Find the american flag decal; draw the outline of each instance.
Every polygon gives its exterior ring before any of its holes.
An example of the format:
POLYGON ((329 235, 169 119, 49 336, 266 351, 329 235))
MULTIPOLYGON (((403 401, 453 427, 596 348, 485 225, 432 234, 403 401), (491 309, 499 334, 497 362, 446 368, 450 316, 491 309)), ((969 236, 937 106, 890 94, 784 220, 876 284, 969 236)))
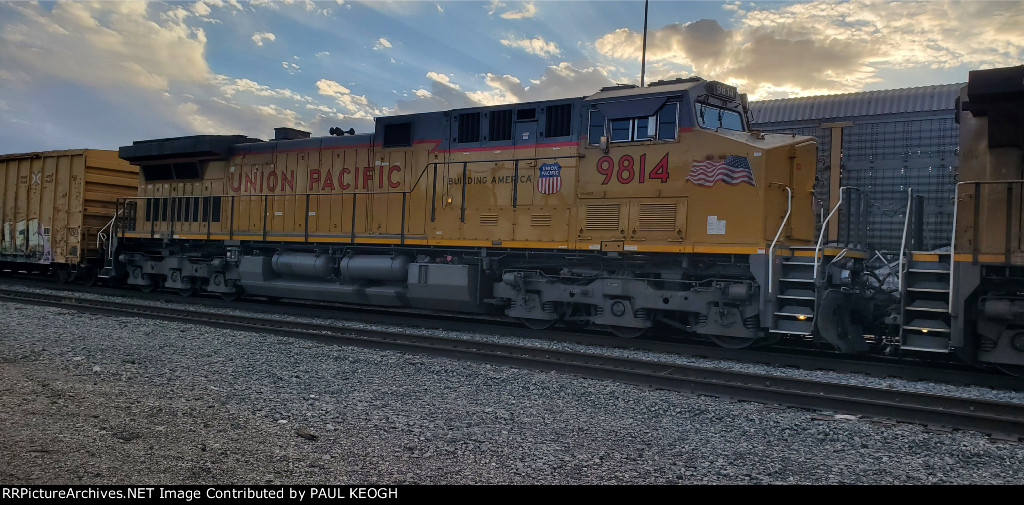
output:
POLYGON ((736 185, 743 183, 755 185, 751 167, 746 157, 731 155, 723 161, 702 161, 694 160, 689 174, 686 180, 698 186, 709 187, 713 186, 718 180, 730 185, 736 185))
POLYGON ((555 163, 543 164, 539 167, 538 186, 539 193, 544 194, 553 194, 558 193, 561 187, 561 178, 560 174, 561 166, 556 161, 555 163))

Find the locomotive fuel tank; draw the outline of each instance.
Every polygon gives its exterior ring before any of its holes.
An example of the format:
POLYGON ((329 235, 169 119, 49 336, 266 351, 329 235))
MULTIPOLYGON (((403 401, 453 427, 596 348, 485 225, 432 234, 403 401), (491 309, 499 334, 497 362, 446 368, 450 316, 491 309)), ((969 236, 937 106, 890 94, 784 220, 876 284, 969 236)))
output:
POLYGON ((279 274, 285 276, 291 276, 321 278, 327 278, 334 270, 336 262, 332 256, 328 255, 320 255, 308 253, 293 253, 279 253, 274 255, 272 261, 272 268, 279 274))
POLYGON ((341 274, 347 279, 366 279, 388 281, 398 281, 405 280, 409 271, 409 266, 412 261, 411 257, 403 255, 394 256, 374 255, 354 255, 343 258, 340 263, 341 274))

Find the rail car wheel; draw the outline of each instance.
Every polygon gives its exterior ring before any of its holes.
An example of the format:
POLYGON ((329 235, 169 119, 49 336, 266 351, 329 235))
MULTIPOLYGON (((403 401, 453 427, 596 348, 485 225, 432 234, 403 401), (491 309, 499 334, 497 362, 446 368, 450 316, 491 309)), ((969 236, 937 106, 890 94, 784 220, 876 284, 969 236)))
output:
POLYGON ((96 269, 89 266, 80 276, 83 285, 87 287, 91 287, 95 285, 98 279, 98 273, 96 269))
POLYGON ((64 265, 57 265, 54 269, 54 278, 58 284, 66 284, 74 280, 78 272, 71 270, 70 266, 64 265))
POLYGON ((718 345, 724 348, 733 349, 742 349, 751 346, 758 338, 748 338, 731 336, 713 335, 707 335, 711 340, 718 345))
POLYGON ((630 339, 638 337, 645 333, 647 329, 646 327, 640 327, 638 328, 634 327, 614 326, 610 325, 606 328, 620 338, 625 338, 630 339))
POLYGON ((526 326, 531 329, 538 330, 542 330, 547 329, 551 327, 555 324, 556 320, 552 319, 549 320, 547 319, 519 318, 520 321, 526 326))

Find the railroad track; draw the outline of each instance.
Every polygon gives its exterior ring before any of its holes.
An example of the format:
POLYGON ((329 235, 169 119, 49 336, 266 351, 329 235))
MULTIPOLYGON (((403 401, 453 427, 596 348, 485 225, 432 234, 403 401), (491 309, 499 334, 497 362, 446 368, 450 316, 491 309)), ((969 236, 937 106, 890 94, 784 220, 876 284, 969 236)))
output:
POLYGON ((146 293, 133 290, 122 290, 111 293, 109 288, 59 285, 30 278, 5 278, 0 285, 0 290, 19 286, 157 301, 173 304, 201 305, 216 308, 300 317, 354 321, 379 324, 385 316, 387 324, 419 328, 425 327, 471 333, 498 334, 511 337, 687 356, 802 369, 864 374, 873 377, 927 381, 962 386, 977 386, 1016 391, 1024 390, 1024 379, 1009 376, 997 371, 985 372, 957 363, 924 361, 868 355, 864 356, 839 355, 835 352, 803 348, 783 347, 744 349, 727 349, 694 339, 687 341, 663 338, 626 339, 593 333, 552 329, 539 331, 525 328, 515 321, 502 317, 486 317, 448 313, 438 314, 423 310, 368 307, 301 301, 286 301, 270 302, 254 299, 228 302, 216 297, 182 297, 175 293, 156 292, 146 293))
POLYGON ((559 372, 661 389, 711 395, 749 401, 881 418, 932 426, 984 432, 996 439, 1016 441, 1024 436, 1024 404, 964 398, 834 383, 697 366, 642 360, 527 346, 440 337, 423 333, 344 328, 323 324, 307 323, 247 315, 237 315, 149 305, 0 289, 0 300, 73 309, 93 313, 151 318, 308 339, 335 345, 352 345, 366 348, 396 350, 507 365, 523 368, 559 372))

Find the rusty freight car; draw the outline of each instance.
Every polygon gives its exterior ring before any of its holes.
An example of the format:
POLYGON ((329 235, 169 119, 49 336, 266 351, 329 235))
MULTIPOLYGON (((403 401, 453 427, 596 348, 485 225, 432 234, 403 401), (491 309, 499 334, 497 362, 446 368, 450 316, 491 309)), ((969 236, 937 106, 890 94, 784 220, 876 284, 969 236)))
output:
POLYGON ((13 270, 52 271, 59 280, 66 281, 78 276, 94 273, 100 259, 97 237, 113 218, 117 199, 137 193, 138 168, 119 159, 115 151, 83 149, 0 155, 0 223, 2 230, 0 237, 0 268, 13 270))

